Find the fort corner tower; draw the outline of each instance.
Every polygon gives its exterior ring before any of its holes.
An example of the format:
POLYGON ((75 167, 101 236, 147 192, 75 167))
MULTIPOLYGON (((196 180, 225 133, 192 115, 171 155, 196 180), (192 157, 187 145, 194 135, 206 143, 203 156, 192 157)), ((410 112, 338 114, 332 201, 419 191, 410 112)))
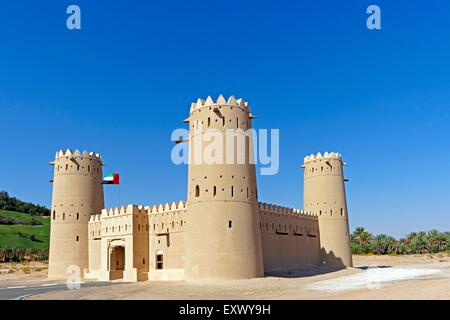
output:
POLYGON ((103 164, 99 154, 85 152, 81 153, 77 150, 72 153, 68 148, 67 152, 62 151, 56 152, 55 160, 49 164, 54 165, 53 191, 52 198, 50 244, 48 277, 53 278, 67 278, 70 266, 79 266, 80 276, 83 277, 84 269, 88 267, 88 222, 92 214, 100 214, 104 206, 104 199, 102 181, 102 168, 103 164))
POLYGON ((322 264, 334 268, 339 268, 352 267, 352 256, 350 243, 349 224, 344 179, 343 166, 345 166, 340 154, 332 152, 330 153, 326 152, 323 156, 319 152, 317 155, 305 156, 303 167, 304 169, 304 210, 312 212, 318 215, 322 264))
POLYGON ((210 96, 205 101, 201 99, 191 105, 190 114, 186 120, 189 124, 189 157, 188 180, 185 270, 186 279, 244 279, 264 276, 261 242, 255 166, 252 160, 253 146, 246 131, 251 128, 251 116, 248 104, 241 99, 237 100, 232 96, 227 101, 222 95, 215 102, 210 96), (236 135, 232 140, 227 138, 227 133, 236 135), (212 142, 217 148, 212 152, 212 142), (212 158, 202 157, 209 154, 212 158))

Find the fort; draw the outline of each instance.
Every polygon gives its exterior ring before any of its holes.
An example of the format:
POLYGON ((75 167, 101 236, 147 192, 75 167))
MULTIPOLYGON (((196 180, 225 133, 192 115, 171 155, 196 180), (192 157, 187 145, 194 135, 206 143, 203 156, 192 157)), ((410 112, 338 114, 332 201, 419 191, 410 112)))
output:
MULTIPOLYGON (((344 163, 340 154, 335 152, 305 156, 302 166, 304 173, 304 209, 295 209, 259 202, 255 166, 251 161, 252 144, 247 141, 244 163, 188 163, 187 200, 155 205, 130 205, 105 209, 102 180, 102 160, 100 154, 68 150, 57 152, 51 164, 54 168, 50 243, 49 278, 66 278, 68 267, 78 266, 84 278, 105 281, 120 279, 126 281, 220 279, 245 279, 305 268, 323 267, 333 270, 352 267, 348 214, 344 182, 344 163)), ((231 129, 243 132, 252 127, 252 117, 248 103, 231 97, 227 100, 221 96, 215 101, 210 97, 191 104, 189 117, 185 120, 189 127, 189 155, 193 154, 195 149, 204 145, 208 139, 195 139, 211 129, 221 132, 231 129)))

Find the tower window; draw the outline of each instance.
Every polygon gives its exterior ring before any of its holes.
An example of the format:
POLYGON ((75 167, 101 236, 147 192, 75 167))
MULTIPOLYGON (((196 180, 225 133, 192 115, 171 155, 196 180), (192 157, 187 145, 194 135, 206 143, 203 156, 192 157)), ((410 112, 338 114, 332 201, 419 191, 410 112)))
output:
POLYGON ((88 172, 90 172, 90 165, 88 165, 88 172))
POLYGON ((195 197, 199 197, 200 195, 200 189, 198 184, 195 188, 195 197))
POLYGON ((79 236, 76 236, 76 240, 78 243, 79 240, 79 236))
POLYGON ((341 208, 340 211, 341 216, 343 216, 343 208, 341 208))
POLYGON ((77 213, 77 220, 79 220, 79 213, 77 213))
POLYGON ((231 190, 231 197, 234 197, 234 188, 232 185, 231 190))
POLYGON ((213 188, 213 196, 216 196, 217 189, 215 185, 213 188))
POLYGON ((65 220, 65 213, 63 213, 63 220, 65 220))
POLYGON ((333 212, 334 211, 330 210, 330 216, 332 216, 333 212))
POLYGON ((208 118, 208 123, 207 121, 208 127, 209 127, 211 123, 211 121, 209 117, 208 118))
POLYGON ((56 212, 54 209, 53 214, 53 220, 55 220, 56 212))
POLYGON ((156 255, 156 269, 159 270, 163 269, 163 254, 159 252, 156 255))
POLYGON ((228 227, 231 228, 232 228, 232 220, 229 220, 228 223, 228 227))

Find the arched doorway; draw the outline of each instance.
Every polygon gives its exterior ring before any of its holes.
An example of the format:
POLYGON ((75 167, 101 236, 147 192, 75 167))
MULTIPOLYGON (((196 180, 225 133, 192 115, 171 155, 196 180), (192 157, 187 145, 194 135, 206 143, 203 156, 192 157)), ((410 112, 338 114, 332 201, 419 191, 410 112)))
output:
POLYGON ((112 240, 109 245, 109 261, 108 265, 110 277, 110 280, 118 279, 123 278, 123 274, 125 267, 125 242, 122 240, 112 240))
POLYGON ((110 258, 110 270, 113 271, 123 271, 125 267, 125 248, 122 246, 117 246, 112 248, 110 258))

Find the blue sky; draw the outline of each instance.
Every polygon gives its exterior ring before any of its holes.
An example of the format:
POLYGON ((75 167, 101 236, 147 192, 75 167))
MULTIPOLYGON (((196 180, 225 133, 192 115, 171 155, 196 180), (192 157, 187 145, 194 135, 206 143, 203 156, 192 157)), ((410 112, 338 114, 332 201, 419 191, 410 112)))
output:
POLYGON ((450 3, 446 1, 336 1, 120 1, 84 0, 62 1, 12 1, 0 0, 0 15, 0 188, 24 200, 50 205, 52 168, 47 165, 58 149, 69 147, 99 151, 108 165, 104 171, 121 172, 120 201, 118 187, 106 186, 106 206, 129 203, 152 204, 186 198, 186 166, 175 166, 170 159, 172 129, 184 126, 182 121, 188 114, 190 103, 200 97, 234 94, 249 101, 256 116, 255 128, 280 128, 280 171, 276 176, 258 176, 260 201, 302 208, 303 179, 300 165, 305 155, 328 150, 343 153, 346 162, 347 190, 351 227, 364 226, 375 233, 388 233, 399 237, 413 230, 437 228, 450 231, 450 173, 447 162, 450 157, 450 3), (69 4, 78 4, 82 12, 82 30, 70 31, 65 27, 66 9, 69 4), (366 7, 378 3, 382 12, 382 30, 372 32, 366 28, 366 7))

